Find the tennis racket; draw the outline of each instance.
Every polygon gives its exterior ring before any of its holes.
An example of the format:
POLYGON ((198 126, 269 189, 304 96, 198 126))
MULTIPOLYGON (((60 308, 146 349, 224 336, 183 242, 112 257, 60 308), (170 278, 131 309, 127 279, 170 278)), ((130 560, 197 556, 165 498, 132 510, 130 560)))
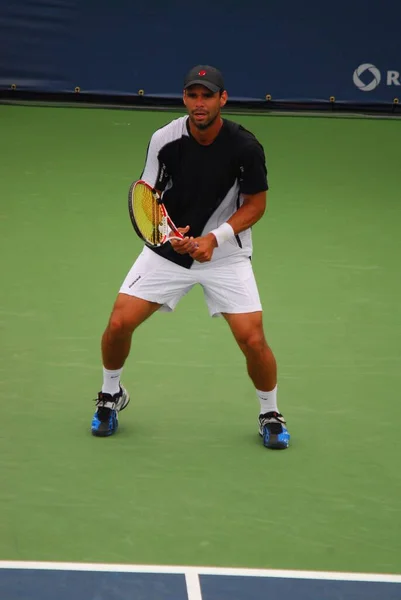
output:
POLYGON ((139 237, 150 247, 158 247, 172 239, 183 239, 184 236, 180 233, 170 218, 158 192, 144 181, 140 180, 131 184, 129 192, 129 212, 131 221, 134 228, 139 237))

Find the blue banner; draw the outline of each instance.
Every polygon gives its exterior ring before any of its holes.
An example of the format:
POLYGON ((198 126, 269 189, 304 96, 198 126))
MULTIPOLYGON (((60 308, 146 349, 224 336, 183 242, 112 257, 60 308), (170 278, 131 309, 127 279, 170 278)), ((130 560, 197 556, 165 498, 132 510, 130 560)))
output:
POLYGON ((229 97, 233 99, 264 100, 268 94, 276 101, 328 101, 332 95, 340 102, 391 102, 401 94, 401 0, 338 0, 334 3, 311 0, 263 1, 207 0, 191 4, 182 0, 150 0, 144 3, 127 0, 0 0, 0 89, 8 89, 14 84, 18 90, 73 93, 77 86, 81 91, 99 94, 138 94, 140 89, 150 96, 177 97, 181 95, 183 76, 195 63, 211 64, 223 70, 229 97))

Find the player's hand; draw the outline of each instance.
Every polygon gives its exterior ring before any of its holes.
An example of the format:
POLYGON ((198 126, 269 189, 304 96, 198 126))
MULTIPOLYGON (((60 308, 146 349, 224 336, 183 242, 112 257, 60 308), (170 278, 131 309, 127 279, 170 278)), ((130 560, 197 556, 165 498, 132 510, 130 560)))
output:
MULTIPOLYGON (((187 226, 184 228, 177 228, 178 230, 185 237, 181 240, 173 239, 169 240, 172 247, 178 254, 190 254, 197 249, 197 244, 193 237, 188 237, 185 235, 189 230, 191 226, 187 226)), ((174 235, 173 233, 170 235, 174 235)))
POLYGON ((193 251, 189 252, 190 256, 195 260, 202 263, 210 261, 212 257, 214 249, 218 246, 217 241, 215 236, 211 232, 205 236, 200 237, 193 239, 197 246, 193 251))

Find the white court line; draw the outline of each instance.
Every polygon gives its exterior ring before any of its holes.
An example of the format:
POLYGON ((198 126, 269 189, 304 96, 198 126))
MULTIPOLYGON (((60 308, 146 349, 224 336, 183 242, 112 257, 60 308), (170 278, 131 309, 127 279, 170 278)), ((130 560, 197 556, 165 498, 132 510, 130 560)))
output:
POLYGON ((194 571, 186 571, 185 576, 187 591, 188 600, 202 600, 202 596, 201 591, 199 577, 198 573, 194 571))
POLYGON ((48 562, 24 561, 0 561, 0 569, 23 569, 46 570, 77 571, 109 572, 140 573, 195 575, 237 576, 248 577, 292 578, 299 579, 330 580, 393 583, 401 584, 401 575, 391 574, 384 574, 341 572, 262 569, 228 568, 157 565, 140 565, 118 564, 88 563, 48 562))

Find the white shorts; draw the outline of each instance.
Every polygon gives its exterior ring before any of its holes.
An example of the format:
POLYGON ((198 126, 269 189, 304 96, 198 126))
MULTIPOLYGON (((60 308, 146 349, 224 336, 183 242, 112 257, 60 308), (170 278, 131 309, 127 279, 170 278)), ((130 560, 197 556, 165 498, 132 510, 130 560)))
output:
POLYGON ((224 313, 248 313, 262 310, 260 299, 250 259, 245 257, 239 257, 232 263, 219 264, 220 261, 205 263, 196 263, 190 270, 171 262, 145 247, 128 273, 119 291, 122 293, 160 304, 162 311, 173 311, 181 298, 186 295, 197 283, 202 286, 210 315, 216 317, 224 313))

